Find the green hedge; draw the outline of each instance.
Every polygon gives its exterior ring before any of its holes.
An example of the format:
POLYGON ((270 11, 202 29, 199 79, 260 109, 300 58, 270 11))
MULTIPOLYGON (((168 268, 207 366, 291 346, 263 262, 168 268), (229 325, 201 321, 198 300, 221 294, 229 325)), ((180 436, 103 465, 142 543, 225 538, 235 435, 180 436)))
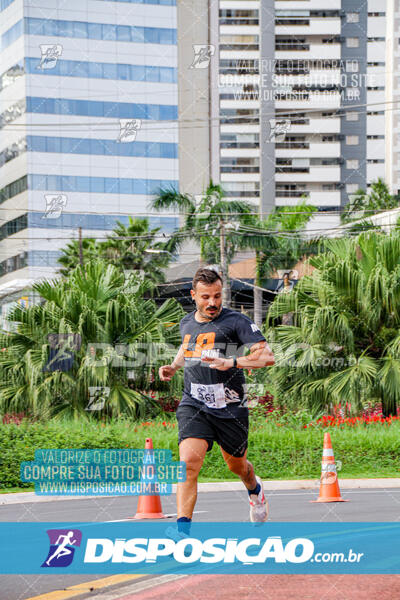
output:
MULTIPOLYGON (((50 422, 45 424, 0 425, 0 490, 18 487, 30 488, 30 484, 19 482, 20 462, 34 459, 34 450, 50 448, 144 448, 145 437, 152 437, 155 448, 168 448, 172 450, 174 459, 178 460, 177 427, 172 427, 173 419, 164 426, 160 420, 152 426, 144 426, 125 421, 105 425, 94 423, 79 424, 50 422)), ((311 479, 320 477, 323 435, 326 429, 310 429, 304 430, 267 424, 254 423, 250 431, 248 457, 253 463, 258 474, 265 479, 311 479)), ((388 426, 377 425, 346 429, 330 428, 336 461, 342 461, 339 477, 400 477, 400 424, 388 426)), ((212 452, 207 454, 201 474, 201 480, 236 479, 227 468, 215 443, 212 452)))

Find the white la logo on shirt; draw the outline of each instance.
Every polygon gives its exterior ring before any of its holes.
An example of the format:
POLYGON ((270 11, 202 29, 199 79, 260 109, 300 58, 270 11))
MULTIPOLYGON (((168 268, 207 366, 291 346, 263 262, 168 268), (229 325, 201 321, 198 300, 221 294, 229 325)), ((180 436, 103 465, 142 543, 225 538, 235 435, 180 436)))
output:
POLYGON ((253 332, 260 331, 259 327, 256 324, 252 323, 251 326, 251 328, 253 332))

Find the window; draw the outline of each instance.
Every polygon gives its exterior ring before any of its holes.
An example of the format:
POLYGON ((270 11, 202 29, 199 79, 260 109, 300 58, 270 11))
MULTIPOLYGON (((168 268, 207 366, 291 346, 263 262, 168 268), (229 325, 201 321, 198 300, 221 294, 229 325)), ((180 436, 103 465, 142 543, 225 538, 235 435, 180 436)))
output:
POLYGON ((118 179, 116 178, 105 178, 105 192, 108 193, 119 193, 119 186, 118 179))
POLYGON ((144 43, 145 40, 144 35, 144 28, 142 27, 132 27, 131 32, 131 38, 132 42, 140 43, 144 43))
POLYGON ((96 155, 104 155, 105 153, 105 147, 101 140, 97 139, 91 139, 90 142, 90 153, 96 155))
POLYGON ((358 121, 359 119, 359 113, 355 112, 346 112, 346 120, 349 121, 358 121))
POLYGON ((125 41, 130 42, 131 40, 131 36, 130 31, 131 33, 131 28, 130 26, 118 25, 117 28, 117 37, 118 41, 125 41))
POLYGON ((101 63, 89 62, 89 77, 92 78, 103 78, 103 72, 102 65, 101 63))
POLYGON ((133 192, 133 181, 130 179, 128 179, 124 178, 126 179, 121 179, 119 183, 119 192, 123 194, 132 194, 133 192))
MULTIPOLYGON (((74 23, 71 21, 67 21, 61 20, 63 21, 58 21, 58 35, 62 37, 74 37, 74 23)), ((28 22, 32 19, 28 18, 28 22)))
POLYGON ((174 38, 175 32, 173 29, 161 29, 161 27, 158 31, 158 43, 161 44, 172 44, 176 43, 175 36, 174 38))
POLYGON ((170 68, 166 67, 167 68, 160 68, 159 71, 159 80, 160 82, 169 83, 174 83, 176 80, 174 72, 174 70, 170 68))
POLYGON ((117 27, 116 25, 106 24, 102 24, 102 39, 110 41, 111 40, 113 41, 117 39, 117 27))
POLYGON ((346 22, 349 23, 358 23, 359 21, 359 13, 354 12, 350 12, 346 14, 346 22))
POLYGON ((90 191, 94 193, 104 193, 105 189, 104 188, 104 178, 100 177, 92 177, 90 183, 90 191))
POLYGON ((19 179, 12 182, 1 189, 0 190, 0 203, 1 203, 19 194, 28 189, 28 185, 27 176, 23 176, 23 177, 19 179))
POLYGON ((151 28, 145 28, 144 31, 144 41, 147 43, 158 43, 158 33, 156 28, 149 27, 151 28))
POLYGON ((349 183, 351 184, 346 184, 346 191, 348 194, 352 194, 358 191, 359 185, 355 183, 349 183))
POLYGON ((107 116, 105 110, 105 104, 107 104, 100 101, 88 101, 88 115, 91 116, 107 116))
POLYGON ((60 138, 54 137, 48 137, 47 140, 47 152, 61 153, 61 147, 60 138))
POLYGON ((144 67, 145 71, 145 80, 148 81, 156 82, 160 81, 160 78, 159 67, 155 66, 146 66, 144 67))
POLYGON ((103 77, 106 79, 117 79, 117 65, 112 63, 103 63, 103 77))
POLYGON ((129 80, 129 65, 125 64, 117 64, 117 78, 123 80, 129 80))
POLYGON ((359 38, 355 37, 350 37, 346 38, 346 46, 349 48, 358 48, 359 46, 359 38))
POLYGON ((61 138, 61 152, 64 153, 69 153, 71 150, 72 144, 70 143, 74 140, 67 138, 61 138))
POLYGON ((77 113, 77 114, 87 116, 88 114, 88 101, 84 100, 76 100, 74 101, 67 101, 68 103, 68 108, 72 103, 74 104, 74 108, 77 113))
POLYGON ((87 38, 88 36, 88 29, 87 25, 89 25, 85 22, 81 22, 78 21, 74 22, 73 21, 74 37, 81 38, 87 38))
POLYGON ((347 160, 346 161, 346 169, 355 170, 359 168, 359 160, 357 159, 349 159, 347 160))
POLYGON ((84 77, 84 78, 88 77, 89 73, 89 62, 84 62, 74 61, 73 60, 74 64, 71 69, 71 76, 73 73, 73 76, 78 77, 84 77))
POLYGON ((358 145, 359 143, 359 136, 353 136, 349 135, 345 137, 346 143, 346 145, 358 145))
POLYGON ((133 193, 136 194, 146 194, 147 192, 147 188, 145 180, 134 180, 133 183, 133 193))
POLYGON ((80 191, 85 192, 90 192, 90 177, 81 176, 80 178, 79 176, 79 187, 80 191))
POLYGON ((91 39, 96 39, 101 40, 102 38, 102 25, 98 23, 88 23, 88 37, 91 39))
POLYGON ((49 190, 55 190, 62 189, 61 182, 60 178, 58 176, 54 175, 50 175, 48 176, 47 177, 47 185, 46 183, 46 178, 41 176, 42 180, 42 184, 40 184, 44 187, 38 188, 33 188, 36 189, 46 189, 46 184, 49 190))

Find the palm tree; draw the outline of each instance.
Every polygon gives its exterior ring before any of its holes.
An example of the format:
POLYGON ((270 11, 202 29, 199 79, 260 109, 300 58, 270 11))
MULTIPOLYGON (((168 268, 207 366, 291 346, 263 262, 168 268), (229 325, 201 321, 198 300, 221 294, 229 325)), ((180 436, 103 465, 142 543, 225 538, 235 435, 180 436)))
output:
POLYGON ((326 252, 308 259, 315 269, 311 275, 302 278, 291 293, 279 295, 269 309, 268 320, 272 324, 275 318, 289 312, 294 313, 294 325, 279 325, 272 329, 271 339, 276 341, 279 348, 277 366, 270 370, 279 396, 291 405, 307 404, 317 410, 324 409, 331 403, 350 403, 354 409, 360 408, 368 400, 382 401, 384 415, 395 414, 400 395, 400 234, 395 232, 390 235, 376 232, 365 232, 354 238, 331 239, 325 242, 326 252))
MULTIPOLYGON (((78 240, 74 240, 69 242, 66 247, 62 249, 62 253, 58 260, 59 263, 65 267, 58 270, 63 276, 67 276, 73 268, 74 269, 80 260, 80 249, 78 240)), ((94 238, 84 238, 82 241, 82 247, 84 264, 99 258, 101 253, 101 246, 94 238)))
MULTIPOLYGON (((150 229, 148 219, 136 218, 129 217, 129 224, 125 225, 118 220, 113 232, 107 236, 107 241, 99 242, 91 238, 86 238, 82 240, 83 260, 84 265, 94 260, 101 259, 110 264, 121 267, 125 270, 142 272, 146 277, 155 283, 161 283, 165 281, 164 270, 172 259, 171 255, 174 251, 173 245, 167 241, 156 241, 161 237, 159 228, 150 229)), ((61 274, 65 276, 79 263, 80 252, 79 241, 73 240, 62 251, 62 255, 57 261, 66 268, 60 270, 61 274)))
POLYGON ((210 181, 206 191, 197 204, 195 198, 188 195, 180 194, 172 188, 160 189, 150 206, 154 210, 179 210, 184 216, 184 221, 173 242, 177 248, 186 239, 192 239, 200 244, 200 260, 209 263, 220 263, 222 277, 224 284, 224 306, 230 306, 230 289, 228 273, 228 267, 240 243, 241 236, 237 229, 241 226, 253 223, 253 215, 256 210, 255 205, 242 201, 224 201, 225 192, 221 186, 210 181))
POLYGON ((309 253, 315 249, 315 244, 312 245, 304 238, 299 233, 310 219, 317 208, 303 202, 295 206, 278 207, 264 219, 254 219, 252 227, 247 228, 248 234, 243 238, 241 247, 255 249, 256 257, 256 270, 254 296, 254 321, 260 327, 262 323, 262 280, 271 276, 277 268, 289 269, 293 267, 301 257, 309 253))
POLYGON ((143 298, 153 284, 133 273, 127 279, 123 270, 99 260, 74 269, 67 278, 34 284, 33 289, 44 299, 44 303, 31 306, 26 309, 18 306, 12 310, 8 318, 14 323, 14 331, 1 334, 1 345, 4 351, 0 353, 0 412, 24 411, 37 418, 45 418, 113 417, 125 414, 135 418, 149 410, 152 401, 144 391, 155 388, 154 370, 166 360, 159 354, 166 344, 171 344, 171 354, 179 343, 179 329, 177 324, 184 312, 174 299, 167 300, 159 309, 152 300, 143 298), (90 388, 103 390, 108 387, 109 394, 102 409, 97 411, 89 411, 90 388), (55 356, 49 336, 56 340, 61 339, 55 356), (61 355, 60 345, 65 346, 61 355))
POLYGON ((161 283, 165 282, 165 277, 163 269, 167 267, 171 259, 170 253, 166 249, 166 242, 156 240, 160 237, 160 228, 149 229, 149 220, 146 218, 135 218, 129 217, 129 224, 126 226, 118 220, 111 235, 107 236, 107 241, 101 243, 101 257, 111 264, 121 267, 125 270, 141 271, 147 279, 155 283, 161 283))
POLYGON ((381 211, 389 210, 399 206, 399 197, 391 194, 389 188, 382 178, 378 178, 371 186, 369 193, 360 188, 353 196, 351 200, 346 206, 342 214, 341 219, 343 223, 348 223, 357 219, 367 218, 381 211))

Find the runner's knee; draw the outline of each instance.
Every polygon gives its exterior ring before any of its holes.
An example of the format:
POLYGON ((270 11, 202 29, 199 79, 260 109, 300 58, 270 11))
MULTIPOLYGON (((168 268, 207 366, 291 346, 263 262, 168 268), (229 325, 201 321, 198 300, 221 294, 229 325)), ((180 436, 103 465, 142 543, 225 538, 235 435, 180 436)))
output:
POLYGON ((189 457, 180 459, 185 461, 186 467, 186 479, 196 479, 200 471, 203 461, 203 459, 196 456, 187 456, 189 457))
POLYGON ((245 458, 241 459, 235 459, 226 461, 228 467, 231 472, 239 476, 246 476, 250 468, 250 463, 245 458))

